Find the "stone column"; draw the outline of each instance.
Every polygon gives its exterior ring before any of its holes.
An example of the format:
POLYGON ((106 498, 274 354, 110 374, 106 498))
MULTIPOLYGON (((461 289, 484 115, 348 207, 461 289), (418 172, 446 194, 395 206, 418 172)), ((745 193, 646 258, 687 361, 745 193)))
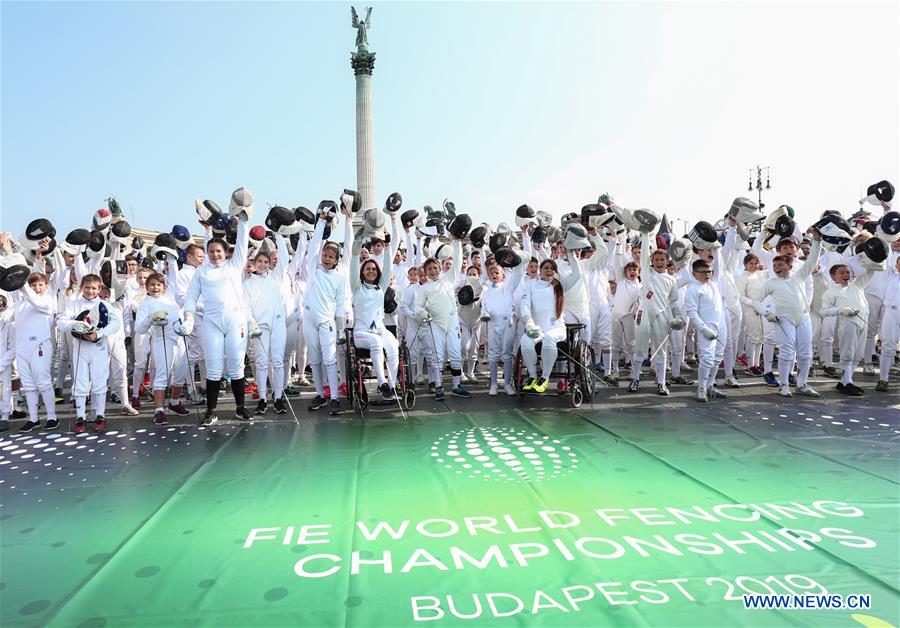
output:
POLYGON ((351 63, 356 79, 356 138, 357 164, 357 190, 362 198, 362 209, 377 207, 375 199, 374 157, 372 101, 371 85, 375 59, 375 54, 361 49, 351 55, 351 63))

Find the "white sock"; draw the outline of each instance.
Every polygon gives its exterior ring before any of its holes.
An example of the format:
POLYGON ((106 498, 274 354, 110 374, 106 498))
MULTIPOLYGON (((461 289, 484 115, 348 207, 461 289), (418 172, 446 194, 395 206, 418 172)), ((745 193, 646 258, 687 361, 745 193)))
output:
POLYGON ((29 416, 29 421, 38 423, 40 418, 38 413, 39 401, 39 393, 35 390, 25 391, 26 402, 29 416))
POLYGON ((48 420, 57 420, 57 417, 55 403, 55 394, 52 387, 40 392, 41 397, 43 400, 48 417, 48 420))

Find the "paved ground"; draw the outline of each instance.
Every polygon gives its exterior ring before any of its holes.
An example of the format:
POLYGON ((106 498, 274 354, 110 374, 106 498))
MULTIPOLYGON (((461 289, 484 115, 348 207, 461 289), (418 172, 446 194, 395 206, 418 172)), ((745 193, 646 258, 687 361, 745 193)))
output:
MULTIPOLYGON (((541 396, 509 397, 502 393, 495 397, 488 396, 486 379, 481 379, 478 384, 465 386, 474 394, 471 400, 448 395, 446 402, 438 402, 419 385, 414 410, 401 413, 396 403, 368 407, 364 419, 379 420, 407 417, 422 418, 432 415, 459 412, 511 410, 533 410, 566 412, 572 409, 569 397, 547 393, 541 396)), ((855 382, 866 391, 865 397, 846 397, 834 389, 837 380, 822 377, 818 371, 809 381, 822 394, 822 400, 796 396, 791 399, 780 398, 775 388, 766 387, 760 377, 742 377, 740 389, 723 389, 729 398, 710 403, 719 407, 740 408, 742 404, 770 403, 776 406, 789 406, 793 403, 820 404, 833 410, 850 401, 856 407, 863 405, 900 408, 900 382, 892 381, 889 393, 880 393, 873 390, 878 377, 858 374, 855 382)), ((600 383, 593 400, 582 404, 583 410, 622 410, 700 408, 705 407, 693 399, 696 386, 673 386, 669 397, 656 396, 652 376, 645 375, 639 393, 629 393, 625 385, 613 388, 600 383)), ((110 429, 130 429, 152 423, 152 401, 144 400, 139 417, 123 417, 117 404, 108 403, 107 414, 110 429)), ((298 421, 328 418, 327 409, 309 412, 307 406, 314 393, 313 387, 305 387, 298 397, 288 397, 298 421)), ((169 413, 170 425, 196 425, 205 410, 205 405, 188 405, 192 415, 181 417, 169 413)), ((230 423, 234 407, 233 399, 229 391, 220 397, 218 412, 220 423, 230 423)), ((294 422, 293 414, 275 415, 270 401, 267 415, 254 417, 254 422, 294 422)), ((64 429, 74 417, 70 402, 56 406, 64 429)), ((343 411, 338 420, 351 420, 358 417, 344 398, 342 402, 343 411)), ((15 431, 25 420, 12 421, 11 432, 15 431)), ((379 395, 371 386, 370 399, 376 399, 379 395)), ((248 400, 251 411, 257 402, 248 400)))

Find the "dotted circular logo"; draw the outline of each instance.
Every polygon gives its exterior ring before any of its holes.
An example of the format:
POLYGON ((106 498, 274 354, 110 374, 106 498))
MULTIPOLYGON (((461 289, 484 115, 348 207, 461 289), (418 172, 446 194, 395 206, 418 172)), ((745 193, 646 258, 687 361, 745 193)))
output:
POLYGON ((509 428, 472 428, 447 434, 435 440, 431 448, 431 457, 447 469, 469 478, 497 482, 539 482, 566 476, 578 467, 578 459, 571 447, 545 435, 509 428))

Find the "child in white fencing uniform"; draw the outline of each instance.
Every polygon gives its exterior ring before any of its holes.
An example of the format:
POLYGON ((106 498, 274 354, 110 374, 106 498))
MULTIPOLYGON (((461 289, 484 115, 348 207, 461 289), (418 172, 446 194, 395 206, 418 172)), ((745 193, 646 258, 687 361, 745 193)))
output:
MULTIPOLYGON (((181 319, 181 312, 176 302, 174 291, 166 286, 165 278, 156 272, 148 277, 145 283, 147 294, 138 309, 135 322, 135 330, 139 333, 149 335, 152 357, 155 368, 152 386, 155 405, 154 422, 157 426, 169 424, 164 409, 166 390, 170 383, 172 392, 168 409, 181 416, 189 415, 189 411, 183 405, 181 400, 182 384, 186 381, 187 363, 184 345, 180 340, 183 330, 181 319)), ((171 258, 170 263, 176 263, 171 258)))
POLYGON ((488 337, 488 360, 490 379, 489 395, 496 395, 498 387, 498 375, 499 361, 503 361, 503 376, 504 388, 507 395, 513 396, 517 393, 512 381, 513 375, 512 369, 514 354, 513 350, 515 325, 513 319, 514 310, 513 303, 513 296, 520 284, 529 260, 529 256, 520 256, 518 264, 510 270, 508 277, 506 270, 498 264, 492 265, 488 271, 489 282, 484 286, 481 298, 482 318, 487 321, 488 337))
POLYGON ((862 396, 864 391, 853 383, 853 374, 858 363, 862 360, 865 347, 869 306, 864 290, 874 273, 867 269, 854 280, 849 267, 845 264, 834 264, 828 271, 829 275, 834 283, 825 293, 822 298, 822 306, 820 312, 823 317, 837 317, 837 336, 839 340, 841 379, 836 386, 837 391, 850 396, 862 396))
POLYGON ((11 389, 12 379, 12 367, 15 360, 15 337, 13 309, 10 305, 10 297, 4 292, 0 292, 0 432, 7 431, 9 427, 9 421, 12 410, 12 393, 11 389))
POLYGON ((43 400, 48 417, 45 429, 52 430, 58 427, 55 404, 52 373, 53 354, 52 327, 56 311, 55 298, 48 293, 48 282, 45 275, 33 272, 28 279, 28 283, 20 289, 21 299, 15 309, 15 336, 16 362, 21 382, 21 388, 25 393, 29 416, 29 420, 20 428, 19 432, 28 432, 40 425, 38 413, 39 397, 43 400))
POLYGON ((696 400, 705 403, 708 399, 725 397, 726 395, 714 387, 718 366, 724 356, 727 325, 725 318, 726 314, 719 290, 717 282, 711 279, 713 271, 709 263, 703 259, 692 262, 692 271, 694 281, 689 285, 685 298, 685 310, 690 321, 697 330, 697 347, 699 358, 696 400))
POLYGON ((879 380, 875 389, 880 392, 887 392, 890 369, 893 364, 896 353, 897 345, 900 340, 900 252, 894 251, 893 258, 885 273, 885 297, 883 303, 884 313, 879 334, 882 345, 880 360, 880 367, 879 380))
POLYGON ((109 354, 105 336, 115 333, 122 324, 118 314, 112 306, 98 297, 102 283, 99 275, 89 274, 83 277, 80 287, 82 296, 69 304, 58 322, 60 332, 73 335, 73 345, 75 380, 72 392, 75 398, 77 419, 74 429, 76 433, 87 431, 86 414, 86 396, 91 395, 95 418, 93 429, 98 432, 106 427, 105 410, 107 386, 109 371, 109 354))

